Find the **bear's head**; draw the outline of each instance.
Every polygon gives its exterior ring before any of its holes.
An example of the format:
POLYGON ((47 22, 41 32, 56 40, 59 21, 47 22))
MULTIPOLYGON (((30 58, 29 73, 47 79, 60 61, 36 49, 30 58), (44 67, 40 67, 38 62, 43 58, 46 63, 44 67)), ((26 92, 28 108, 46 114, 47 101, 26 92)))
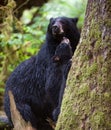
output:
POLYGON ((53 57, 53 62, 58 63, 63 63, 69 61, 72 57, 72 48, 71 48, 69 39, 68 39, 65 37, 63 37, 63 39, 59 45, 57 47, 55 51, 55 55, 53 57))
POLYGON ((71 44, 72 49, 73 53, 75 49, 77 44, 78 44, 80 38, 80 34, 76 25, 77 25, 78 18, 74 18, 62 17, 59 17, 55 18, 50 18, 50 22, 48 26, 48 32, 55 40, 60 41, 64 38, 62 37, 64 37, 68 38, 71 44))

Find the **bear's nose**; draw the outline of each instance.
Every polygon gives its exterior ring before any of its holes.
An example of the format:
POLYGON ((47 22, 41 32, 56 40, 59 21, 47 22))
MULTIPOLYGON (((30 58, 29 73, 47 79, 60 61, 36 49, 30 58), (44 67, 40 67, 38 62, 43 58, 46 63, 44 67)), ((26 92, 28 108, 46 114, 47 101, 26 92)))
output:
POLYGON ((53 25, 53 27, 52 27, 55 31, 59 30, 59 27, 57 25, 53 25))
POLYGON ((61 21, 57 21, 53 24, 52 29, 52 34, 56 35, 60 34, 59 35, 64 33, 62 26, 63 25, 59 22, 61 21))

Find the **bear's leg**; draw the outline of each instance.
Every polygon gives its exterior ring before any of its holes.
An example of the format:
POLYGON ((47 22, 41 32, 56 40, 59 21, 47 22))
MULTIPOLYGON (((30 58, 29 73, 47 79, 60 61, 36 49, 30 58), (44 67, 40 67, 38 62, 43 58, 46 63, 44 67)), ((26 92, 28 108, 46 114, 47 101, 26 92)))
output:
POLYGON ((37 130, 53 130, 53 129, 50 125, 48 121, 46 119, 42 119, 42 121, 38 116, 37 118, 31 110, 31 107, 30 106, 26 104, 21 105, 19 104, 15 104, 19 107, 17 107, 20 113, 25 121, 29 121, 34 128, 37 128, 37 130))
POLYGON ((53 114, 53 118, 55 122, 56 122, 60 113, 61 105, 63 97, 64 92, 66 85, 66 80, 63 76, 62 83, 59 94, 59 101, 58 106, 54 109, 53 114))
POLYGON ((66 65, 65 64, 64 71, 64 75, 63 76, 61 85, 59 95, 59 101, 58 106, 54 109, 53 114, 53 120, 56 122, 60 113, 61 109, 61 105, 63 97, 64 91, 65 90, 67 77, 71 66, 72 62, 70 59, 66 65))
POLYGON ((39 130, 54 130, 54 127, 53 129, 51 125, 53 124, 51 124, 47 121, 44 122, 40 122, 43 123, 36 129, 39 130))
POLYGON ((37 128, 37 120, 31 109, 31 108, 28 104, 24 104, 16 103, 17 108, 24 120, 31 123, 31 125, 35 128, 37 128))

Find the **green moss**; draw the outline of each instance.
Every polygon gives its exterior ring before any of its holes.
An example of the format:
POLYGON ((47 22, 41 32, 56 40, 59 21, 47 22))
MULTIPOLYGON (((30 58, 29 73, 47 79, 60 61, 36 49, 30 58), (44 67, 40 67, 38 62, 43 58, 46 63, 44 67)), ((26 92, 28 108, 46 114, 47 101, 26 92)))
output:
POLYGON ((100 49, 101 45, 101 43, 99 40, 97 42, 96 40, 95 49, 96 50, 100 49))
POLYGON ((111 101, 111 94, 107 92, 104 93, 104 98, 109 100, 110 99, 111 101))
POLYGON ((81 58, 82 61, 87 61, 89 59, 88 55, 83 55, 81 58))
POLYGON ((101 84, 103 80, 103 78, 102 77, 98 75, 98 85, 102 85, 101 84))
POLYGON ((85 85, 85 83, 79 88, 78 95, 87 95, 89 91, 89 86, 87 86, 87 82, 85 85))
POLYGON ((93 128, 95 128, 95 130, 97 130, 101 127, 99 125, 103 124, 102 125, 105 123, 105 119, 104 118, 105 116, 103 112, 101 111, 96 111, 92 114, 91 119, 91 120, 93 128))
POLYGON ((97 99, 98 99, 97 92, 96 94, 95 88, 92 92, 91 90, 90 97, 92 101, 93 101, 97 99))
POLYGON ((94 63, 90 65, 92 66, 87 67, 86 74, 88 77, 93 75, 94 73, 95 75, 98 69, 98 64, 94 62, 94 63))
POLYGON ((109 17, 107 20, 106 18, 104 22, 107 27, 111 27, 111 19, 109 17))

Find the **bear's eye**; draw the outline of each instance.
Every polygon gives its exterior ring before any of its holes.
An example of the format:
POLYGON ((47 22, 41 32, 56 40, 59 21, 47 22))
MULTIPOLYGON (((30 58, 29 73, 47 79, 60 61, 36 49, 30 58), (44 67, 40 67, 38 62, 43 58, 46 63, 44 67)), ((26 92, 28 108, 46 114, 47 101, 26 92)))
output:
POLYGON ((54 18, 50 18, 50 24, 49 22, 50 26, 54 24, 55 23, 55 19, 54 18))
POLYGON ((55 24, 56 20, 53 20, 51 23, 52 26, 55 24))
POLYGON ((67 24, 63 21, 59 21, 63 24, 61 25, 63 25, 67 24))
POLYGON ((60 21, 63 26, 66 25, 64 26, 68 26, 68 21, 64 20, 62 20, 60 21))

